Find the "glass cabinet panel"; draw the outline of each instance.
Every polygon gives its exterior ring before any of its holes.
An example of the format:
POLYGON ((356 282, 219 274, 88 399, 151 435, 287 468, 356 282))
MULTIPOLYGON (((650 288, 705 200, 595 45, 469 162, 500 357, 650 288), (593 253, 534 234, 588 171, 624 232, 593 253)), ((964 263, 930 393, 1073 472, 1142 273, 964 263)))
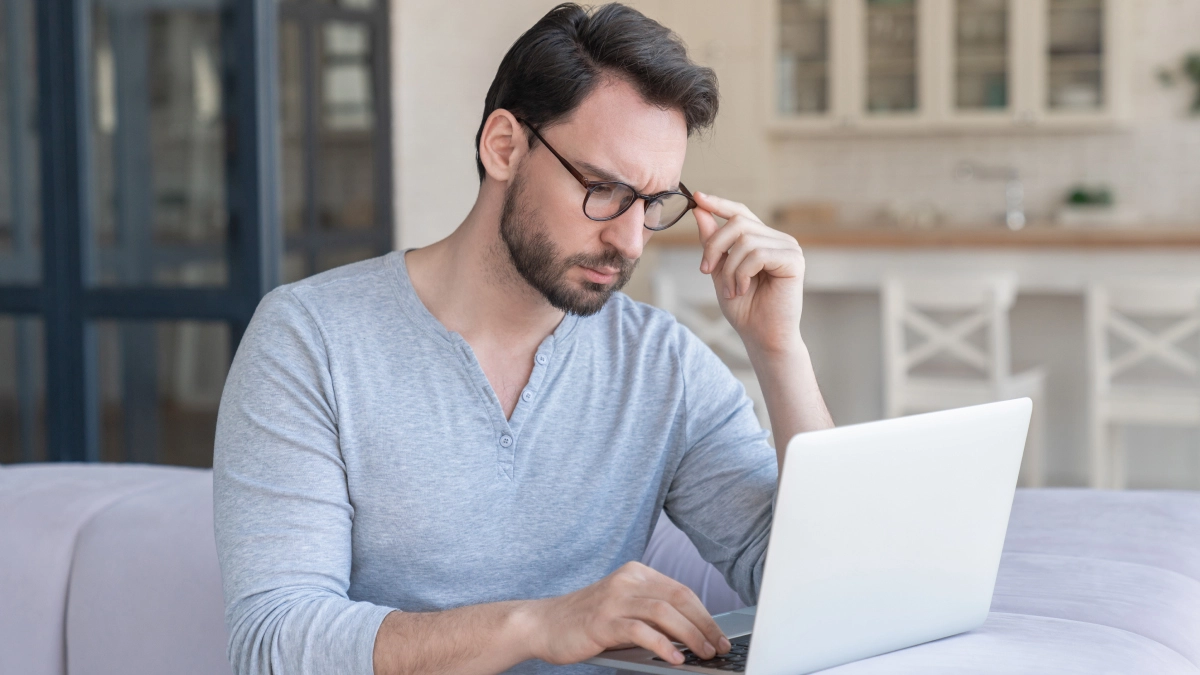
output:
POLYGON ((784 115, 824 114, 829 110, 830 22, 828 0, 782 0, 779 4, 779 47, 777 71, 779 112, 784 115))
POLYGON ((283 221, 286 246, 282 269, 284 282, 291 282, 336 266, 380 255, 392 250, 392 239, 389 153, 383 150, 390 147, 387 59, 387 3, 361 0, 289 0, 280 6, 280 87, 283 221))
POLYGON ((881 113, 915 111, 918 107, 918 10, 916 0, 868 0, 866 4, 866 110, 870 113, 881 113))
POLYGON ((1093 111, 1104 106, 1103 73, 1104 39, 1104 0, 1049 0, 1047 22, 1047 107, 1053 110, 1093 111))
POLYGON ((23 461, 46 461, 45 398, 45 340, 41 318, 0 316, 0 465, 23 461))
POLYGON ((221 10, 225 0, 211 3, 211 9, 174 8, 162 3, 107 3, 92 1, 90 52, 93 212, 88 282, 96 286, 223 286, 227 281, 225 254, 227 230, 225 119, 222 114, 221 10))
MULTIPOLYGON (((305 228, 306 187, 305 116, 306 106, 304 82, 305 68, 305 57, 302 36, 302 27, 297 21, 281 20, 279 27, 279 72, 280 80, 279 95, 280 121, 278 130, 280 141, 281 211, 284 235, 290 237, 301 235, 305 228)), ((284 279, 288 283, 296 279, 284 279)))
POLYGON ((1008 52, 1009 0, 957 0, 955 8, 955 107, 960 110, 1000 110, 1008 107, 1009 59, 1008 52))
POLYGON ((39 152, 34 23, 35 6, 33 0, 6 0, 0 3, 0 285, 36 283, 41 279, 39 152))
POLYGON ((218 407, 231 360, 229 328, 226 323, 202 321, 105 321, 94 322, 96 373, 95 401, 100 423, 100 460, 108 462, 139 462, 202 467, 211 467, 218 407))
POLYGON ((324 230, 367 230, 376 224, 375 154, 379 149, 374 112, 374 63, 372 37, 369 24, 365 22, 333 21, 323 25, 316 47, 321 76, 318 81, 320 106, 317 130, 320 158, 317 186, 317 225, 324 230))

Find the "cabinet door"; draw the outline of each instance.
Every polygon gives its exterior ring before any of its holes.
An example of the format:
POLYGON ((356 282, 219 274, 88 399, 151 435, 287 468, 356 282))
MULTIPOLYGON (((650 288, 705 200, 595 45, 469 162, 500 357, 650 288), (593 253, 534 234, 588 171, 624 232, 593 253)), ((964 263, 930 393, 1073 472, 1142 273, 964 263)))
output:
POLYGON ((779 0, 778 10, 777 93, 778 113, 783 117, 828 115, 831 105, 830 78, 831 32, 829 0, 779 0))
POLYGON ((1125 118, 1128 104, 1126 40, 1128 0, 1030 0, 1026 10, 1032 14, 1027 19, 1033 43, 1029 48, 1031 76, 1028 83, 1029 107, 1037 124, 1054 128, 1108 125, 1125 118))
POLYGON ((864 7, 863 26, 863 42, 865 58, 863 112, 868 115, 885 115, 897 113, 916 114, 921 106, 920 35, 920 4, 915 0, 867 0, 864 7))
POLYGON ((840 23, 835 17, 844 9, 844 0, 771 0, 768 25, 767 58, 769 71, 774 74, 769 86, 768 117, 775 128, 794 129, 822 129, 832 125, 840 98, 836 74, 840 68, 837 29, 840 23))
POLYGON ((958 124, 974 122, 1010 124, 1014 115, 1014 36, 1018 31, 1013 0, 950 0, 947 4, 949 29, 945 62, 948 99, 947 104, 952 119, 958 124))
POLYGON ((1106 97, 1105 76, 1105 2, 1101 0, 1047 0, 1045 10, 1046 31, 1045 36, 1046 79, 1044 92, 1046 109, 1053 113, 1093 114, 1104 110, 1106 97))
POLYGON ((847 0, 850 5, 848 39, 853 60, 849 77, 853 83, 853 108, 856 125, 868 130, 922 130, 932 128, 944 118, 945 106, 941 104, 943 86, 936 72, 943 50, 939 44, 939 24, 945 17, 940 8, 945 0, 847 0))

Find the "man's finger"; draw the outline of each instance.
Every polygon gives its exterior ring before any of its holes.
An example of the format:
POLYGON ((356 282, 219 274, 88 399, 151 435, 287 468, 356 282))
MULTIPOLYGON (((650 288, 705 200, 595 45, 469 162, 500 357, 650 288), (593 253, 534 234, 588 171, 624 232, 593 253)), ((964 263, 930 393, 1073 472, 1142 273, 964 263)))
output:
POLYGON ((707 274, 713 271, 722 255, 728 252, 737 240, 746 230, 748 223, 743 218, 735 218, 728 221, 706 240, 703 247, 701 271, 707 274))
POLYGON ((620 624, 621 641, 635 644, 654 653, 668 663, 678 665, 682 663, 684 659, 683 655, 668 638, 644 622, 634 619, 627 619, 620 624))
POLYGON ((704 245, 713 234, 718 230, 719 226, 711 213, 703 208, 698 207, 692 211, 698 226, 700 244, 704 245))
POLYGON ((759 218, 744 204, 701 192, 696 192, 693 196, 701 207, 718 216, 728 219, 740 215, 750 220, 761 222, 759 218))
POLYGON ((638 598, 633 600, 632 612, 634 617, 650 623, 658 630, 676 641, 684 644, 694 652, 703 658, 713 658, 716 654, 716 645, 691 621, 677 608, 668 602, 650 598, 638 598))
POLYGON ((662 574, 661 597, 673 606, 704 635, 705 639, 720 652, 726 651, 721 642, 726 639, 720 628, 696 595, 690 588, 662 574))
POLYGON ((735 274, 742 266, 743 261, 760 249, 776 249, 781 247, 780 243, 770 238, 748 232, 740 236, 729 250, 721 277, 725 286, 733 295, 726 295, 727 299, 740 294, 745 290, 741 284, 737 282, 735 274))

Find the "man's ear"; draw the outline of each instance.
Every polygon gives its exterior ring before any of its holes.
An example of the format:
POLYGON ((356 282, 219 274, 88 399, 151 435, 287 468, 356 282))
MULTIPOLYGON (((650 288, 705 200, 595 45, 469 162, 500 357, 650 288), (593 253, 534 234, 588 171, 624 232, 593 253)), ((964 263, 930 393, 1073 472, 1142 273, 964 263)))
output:
POLYGON ((487 175, 497 181, 506 182, 514 175, 517 164, 527 151, 529 147, 524 128, 520 124, 512 113, 503 109, 496 109, 489 116, 484 125, 479 144, 479 156, 487 175))

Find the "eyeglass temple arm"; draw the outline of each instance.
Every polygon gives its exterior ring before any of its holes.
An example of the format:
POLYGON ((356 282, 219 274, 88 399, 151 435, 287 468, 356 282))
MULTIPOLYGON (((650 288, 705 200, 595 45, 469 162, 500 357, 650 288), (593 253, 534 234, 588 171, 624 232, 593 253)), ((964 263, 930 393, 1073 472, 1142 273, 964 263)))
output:
POLYGON ((522 124, 531 131, 536 138, 551 152, 583 187, 588 188, 591 183, 550 145, 545 140, 532 125, 520 118, 516 118, 518 122, 522 124))

